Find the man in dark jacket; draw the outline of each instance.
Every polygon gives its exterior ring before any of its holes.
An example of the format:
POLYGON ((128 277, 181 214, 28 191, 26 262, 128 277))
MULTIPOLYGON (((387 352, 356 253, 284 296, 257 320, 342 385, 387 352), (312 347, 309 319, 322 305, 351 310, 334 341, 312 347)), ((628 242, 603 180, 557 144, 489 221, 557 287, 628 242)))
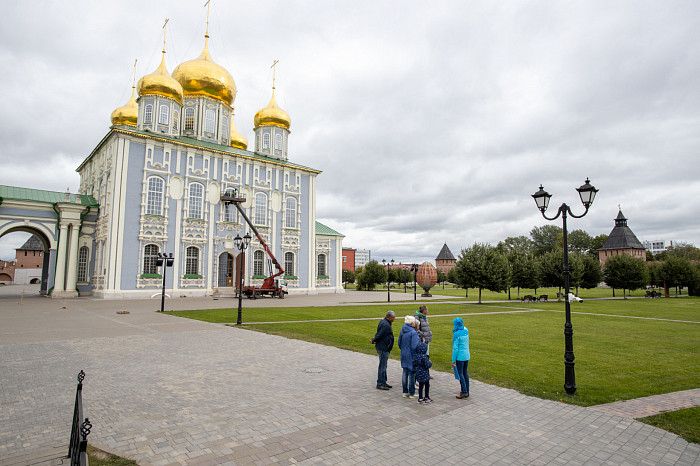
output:
POLYGON ((379 356, 378 378, 376 388, 382 390, 388 390, 393 387, 387 384, 387 366, 389 355, 394 343, 394 336, 391 324, 395 318, 395 313, 392 311, 388 311, 384 319, 379 322, 375 337, 369 341, 374 345, 379 356))

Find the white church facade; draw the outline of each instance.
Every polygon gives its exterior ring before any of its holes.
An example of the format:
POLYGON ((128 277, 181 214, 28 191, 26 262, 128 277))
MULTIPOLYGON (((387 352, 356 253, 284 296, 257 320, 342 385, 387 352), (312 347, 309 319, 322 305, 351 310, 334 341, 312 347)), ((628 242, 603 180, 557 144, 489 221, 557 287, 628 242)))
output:
MULTIPOLYGON (((87 294, 105 298, 151 297, 163 286, 162 267, 156 264, 160 254, 172 254, 174 260, 166 275, 166 288, 171 296, 201 296, 234 293, 243 267, 245 286, 257 286, 276 271, 270 270, 268 254, 255 236, 245 253, 236 249, 234 238, 252 231, 235 207, 221 202, 222 194, 233 189, 245 199, 244 210, 284 271, 280 278, 286 282, 289 294, 342 293, 342 234, 316 221, 316 178, 321 171, 294 163, 288 155, 291 119, 276 103, 274 81, 270 102, 254 116, 255 150, 248 150, 246 138, 241 135, 234 124, 234 102, 237 92, 234 80, 224 68, 214 62, 208 50, 208 33, 200 56, 177 66, 171 76, 165 66, 165 49, 159 68, 139 80, 128 103, 112 112, 110 130, 76 170, 80 175, 79 198, 84 209, 73 215, 64 230, 60 209, 54 209, 58 228, 38 236, 45 245, 48 261, 41 292, 64 296, 87 294)), ((26 221, 14 225, 11 212, 0 202, 0 236, 14 230, 35 231, 26 221)), ((33 202, 41 202, 42 196, 32 193, 33 202)), ((24 209, 19 198, 10 203, 24 209)), ((60 199, 63 193, 53 193, 53 199, 60 199)))

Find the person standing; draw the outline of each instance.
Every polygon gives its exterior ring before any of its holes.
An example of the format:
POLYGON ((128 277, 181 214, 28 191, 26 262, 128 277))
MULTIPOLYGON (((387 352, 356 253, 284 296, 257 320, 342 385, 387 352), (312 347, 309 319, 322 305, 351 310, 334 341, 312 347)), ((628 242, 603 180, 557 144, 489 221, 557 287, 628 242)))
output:
POLYGON ((432 365, 432 363, 429 359, 426 353, 427 349, 427 345, 422 342, 418 344, 414 358, 414 368, 416 375, 416 379, 419 384, 418 402, 422 404, 431 403, 432 401, 429 396, 430 384, 430 374, 429 369, 432 365), (422 395, 425 391, 425 396, 422 395))
POLYGON ((418 321, 417 330, 418 334, 421 339, 421 341, 425 343, 427 348, 425 353, 429 355, 429 345, 433 338, 433 335, 429 325, 428 318, 427 320, 428 309, 426 305, 421 305, 418 311, 414 314, 414 318, 418 321))
POLYGON ((470 358, 469 343, 469 333, 467 328, 465 327, 461 318, 458 317, 453 320, 453 333, 452 366, 456 367, 460 380, 460 394, 455 397, 459 399, 464 399, 469 397, 469 378, 467 369, 470 358))
POLYGON ((400 332, 398 343, 401 351, 401 365, 403 369, 402 380, 403 398, 415 398, 415 372, 413 369, 413 358, 417 347, 420 342, 420 339, 415 329, 416 322, 413 316, 405 316, 405 322, 400 332))
POLYGON ((393 387, 387 384, 387 365, 389 356, 394 344, 394 337, 393 330, 391 325, 395 318, 395 311, 388 311, 384 319, 379 322, 375 336, 370 342, 375 345, 375 348, 379 356, 379 360, 377 384, 376 388, 382 390, 388 390, 393 387))

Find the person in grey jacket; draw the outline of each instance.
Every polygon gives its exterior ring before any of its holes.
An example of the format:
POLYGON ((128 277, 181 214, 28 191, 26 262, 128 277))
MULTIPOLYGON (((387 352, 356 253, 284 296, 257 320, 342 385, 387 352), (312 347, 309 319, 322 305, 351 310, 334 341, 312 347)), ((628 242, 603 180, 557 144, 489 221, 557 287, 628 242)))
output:
POLYGON ((395 318, 395 313, 392 311, 388 311, 384 319, 379 322, 376 333, 374 338, 370 339, 370 343, 374 344, 379 357, 379 362, 377 384, 376 388, 382 390, 387 390, 393 387, 387 383, 387 365, 390 352, 394 344, 394 336, 391 324, 395 318))
POLYGON ((433 335, 429 325, 428 318, 427 320, 428 309, 426 305, 421 305, 418 312, 417 310, 413 317, 417 320, 417 332, 421 340, 421 341, 425 343, 427 347, 426 354, 429 354, 429 343, 433 340, 433 335))

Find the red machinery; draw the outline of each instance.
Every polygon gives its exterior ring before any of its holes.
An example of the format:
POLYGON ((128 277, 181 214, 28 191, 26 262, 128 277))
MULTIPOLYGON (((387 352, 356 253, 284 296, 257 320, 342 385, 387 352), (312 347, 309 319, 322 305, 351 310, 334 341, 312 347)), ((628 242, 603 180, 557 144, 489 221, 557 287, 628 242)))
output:
POLYGON ((279 282, 277 277, 283 274, 284 271, 270 249, 265 242, 253 224, 242 209, 241 204, 247 199, 239 197, 236 189, 228 189, 225 193, 221 195, 221 199, 226 206, 233 204, 250 227, 263 248, 269 256, 268 263, 269 270, 273 273, 273 264, 278 271, 270 276, 266 277, 261 287, 249 286, 243 286, 237 293, 242 293, 249 298, 256 299, 262 296, 267 296, 283 298, 287 291, 279 282))

